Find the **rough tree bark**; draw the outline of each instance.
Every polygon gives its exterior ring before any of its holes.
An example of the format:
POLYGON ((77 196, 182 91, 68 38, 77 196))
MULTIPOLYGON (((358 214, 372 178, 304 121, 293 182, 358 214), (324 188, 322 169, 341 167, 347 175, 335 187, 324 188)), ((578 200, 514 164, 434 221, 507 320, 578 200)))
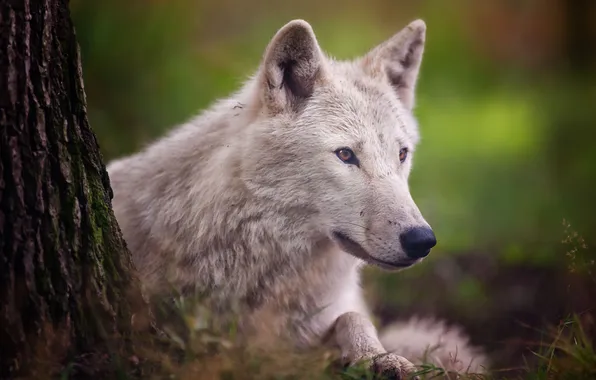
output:
POLYGON ((65 365, 85 376, 81 362, 92 361, 88 367, 98 366, 97 358, 111 358, 112 349, 127 352, 134 329, 134 311, 145 310, 129 255, 111 209, 111 189, 95 136, 88 124, 79 51, 66 0, 8 0, 0 2, 0 349, 0 379, 22 376, 42 378, 65 365))

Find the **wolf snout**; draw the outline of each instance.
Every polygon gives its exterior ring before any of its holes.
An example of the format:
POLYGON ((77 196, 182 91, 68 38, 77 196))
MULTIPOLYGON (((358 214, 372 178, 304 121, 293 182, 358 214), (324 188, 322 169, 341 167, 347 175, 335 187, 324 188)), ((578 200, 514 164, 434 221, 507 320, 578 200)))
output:
POLYGON ((400 241, 407 256, 412 259, 419 259, 427 256, 432 248, 436 245, 437 242, 433 230, 427 227, 415 227, 410 229, 409 229, 400 235, 400 241))

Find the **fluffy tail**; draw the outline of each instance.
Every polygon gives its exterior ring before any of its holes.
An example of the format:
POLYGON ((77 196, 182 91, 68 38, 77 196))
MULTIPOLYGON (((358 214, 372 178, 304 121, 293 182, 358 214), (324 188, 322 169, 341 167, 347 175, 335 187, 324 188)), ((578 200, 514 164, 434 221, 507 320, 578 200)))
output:
POLYGON ((486 372, 489 366, 488 359, 483 351, 479 348, 471 345, 467 336, 459 326, 449 326, 443 321, 428 318, 424 319, 415 317, 407 321, 400 321, 389 325, 380 331, 379 337, 386 350, 397 354, 406 358, 417 365, 424 364, 430 364, 450 372, 482 374, 486 372))

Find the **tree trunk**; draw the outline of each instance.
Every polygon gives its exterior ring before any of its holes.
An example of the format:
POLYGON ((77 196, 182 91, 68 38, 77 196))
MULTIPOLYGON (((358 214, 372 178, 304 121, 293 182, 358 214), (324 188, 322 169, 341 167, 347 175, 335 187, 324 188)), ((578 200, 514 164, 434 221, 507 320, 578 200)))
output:
POLYGON ((0 378, 22 377, 43 378, 66 368, 88 378, 85 369, 98 368, 102 360, 114 367, 111 354, 129 352, 130 340, 139 317, 134 312, 146 309, 133 273, 131 261, 111 208, 111 189, 96 139, 88 124, 80 58, 73 25, 70 18, 67 0, 8 0, 0 3, 0 378))

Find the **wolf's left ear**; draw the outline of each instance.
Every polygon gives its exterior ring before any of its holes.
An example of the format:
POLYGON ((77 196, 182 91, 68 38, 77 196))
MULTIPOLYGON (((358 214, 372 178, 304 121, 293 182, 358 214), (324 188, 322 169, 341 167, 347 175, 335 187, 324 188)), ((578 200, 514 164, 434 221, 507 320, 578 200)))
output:
POLYGON ((265 106, 274 113, 286 110, 296 110, 311 96, 317 83, 323 79, 325 60, 312 28, 305 20, 292 20, 279 30, 268 45, 258 74, 259 88, 265 106))
POLYGON ((426 24, 421 20, 415 20, 399 32, 389 39, 372 50, 361 59, 361 63, 366 71, 374 75, 386 75, 402 103, 407 108, 410 110, 414 107, 414 93, 422 58, 424 48, 426 29, 426 24))

